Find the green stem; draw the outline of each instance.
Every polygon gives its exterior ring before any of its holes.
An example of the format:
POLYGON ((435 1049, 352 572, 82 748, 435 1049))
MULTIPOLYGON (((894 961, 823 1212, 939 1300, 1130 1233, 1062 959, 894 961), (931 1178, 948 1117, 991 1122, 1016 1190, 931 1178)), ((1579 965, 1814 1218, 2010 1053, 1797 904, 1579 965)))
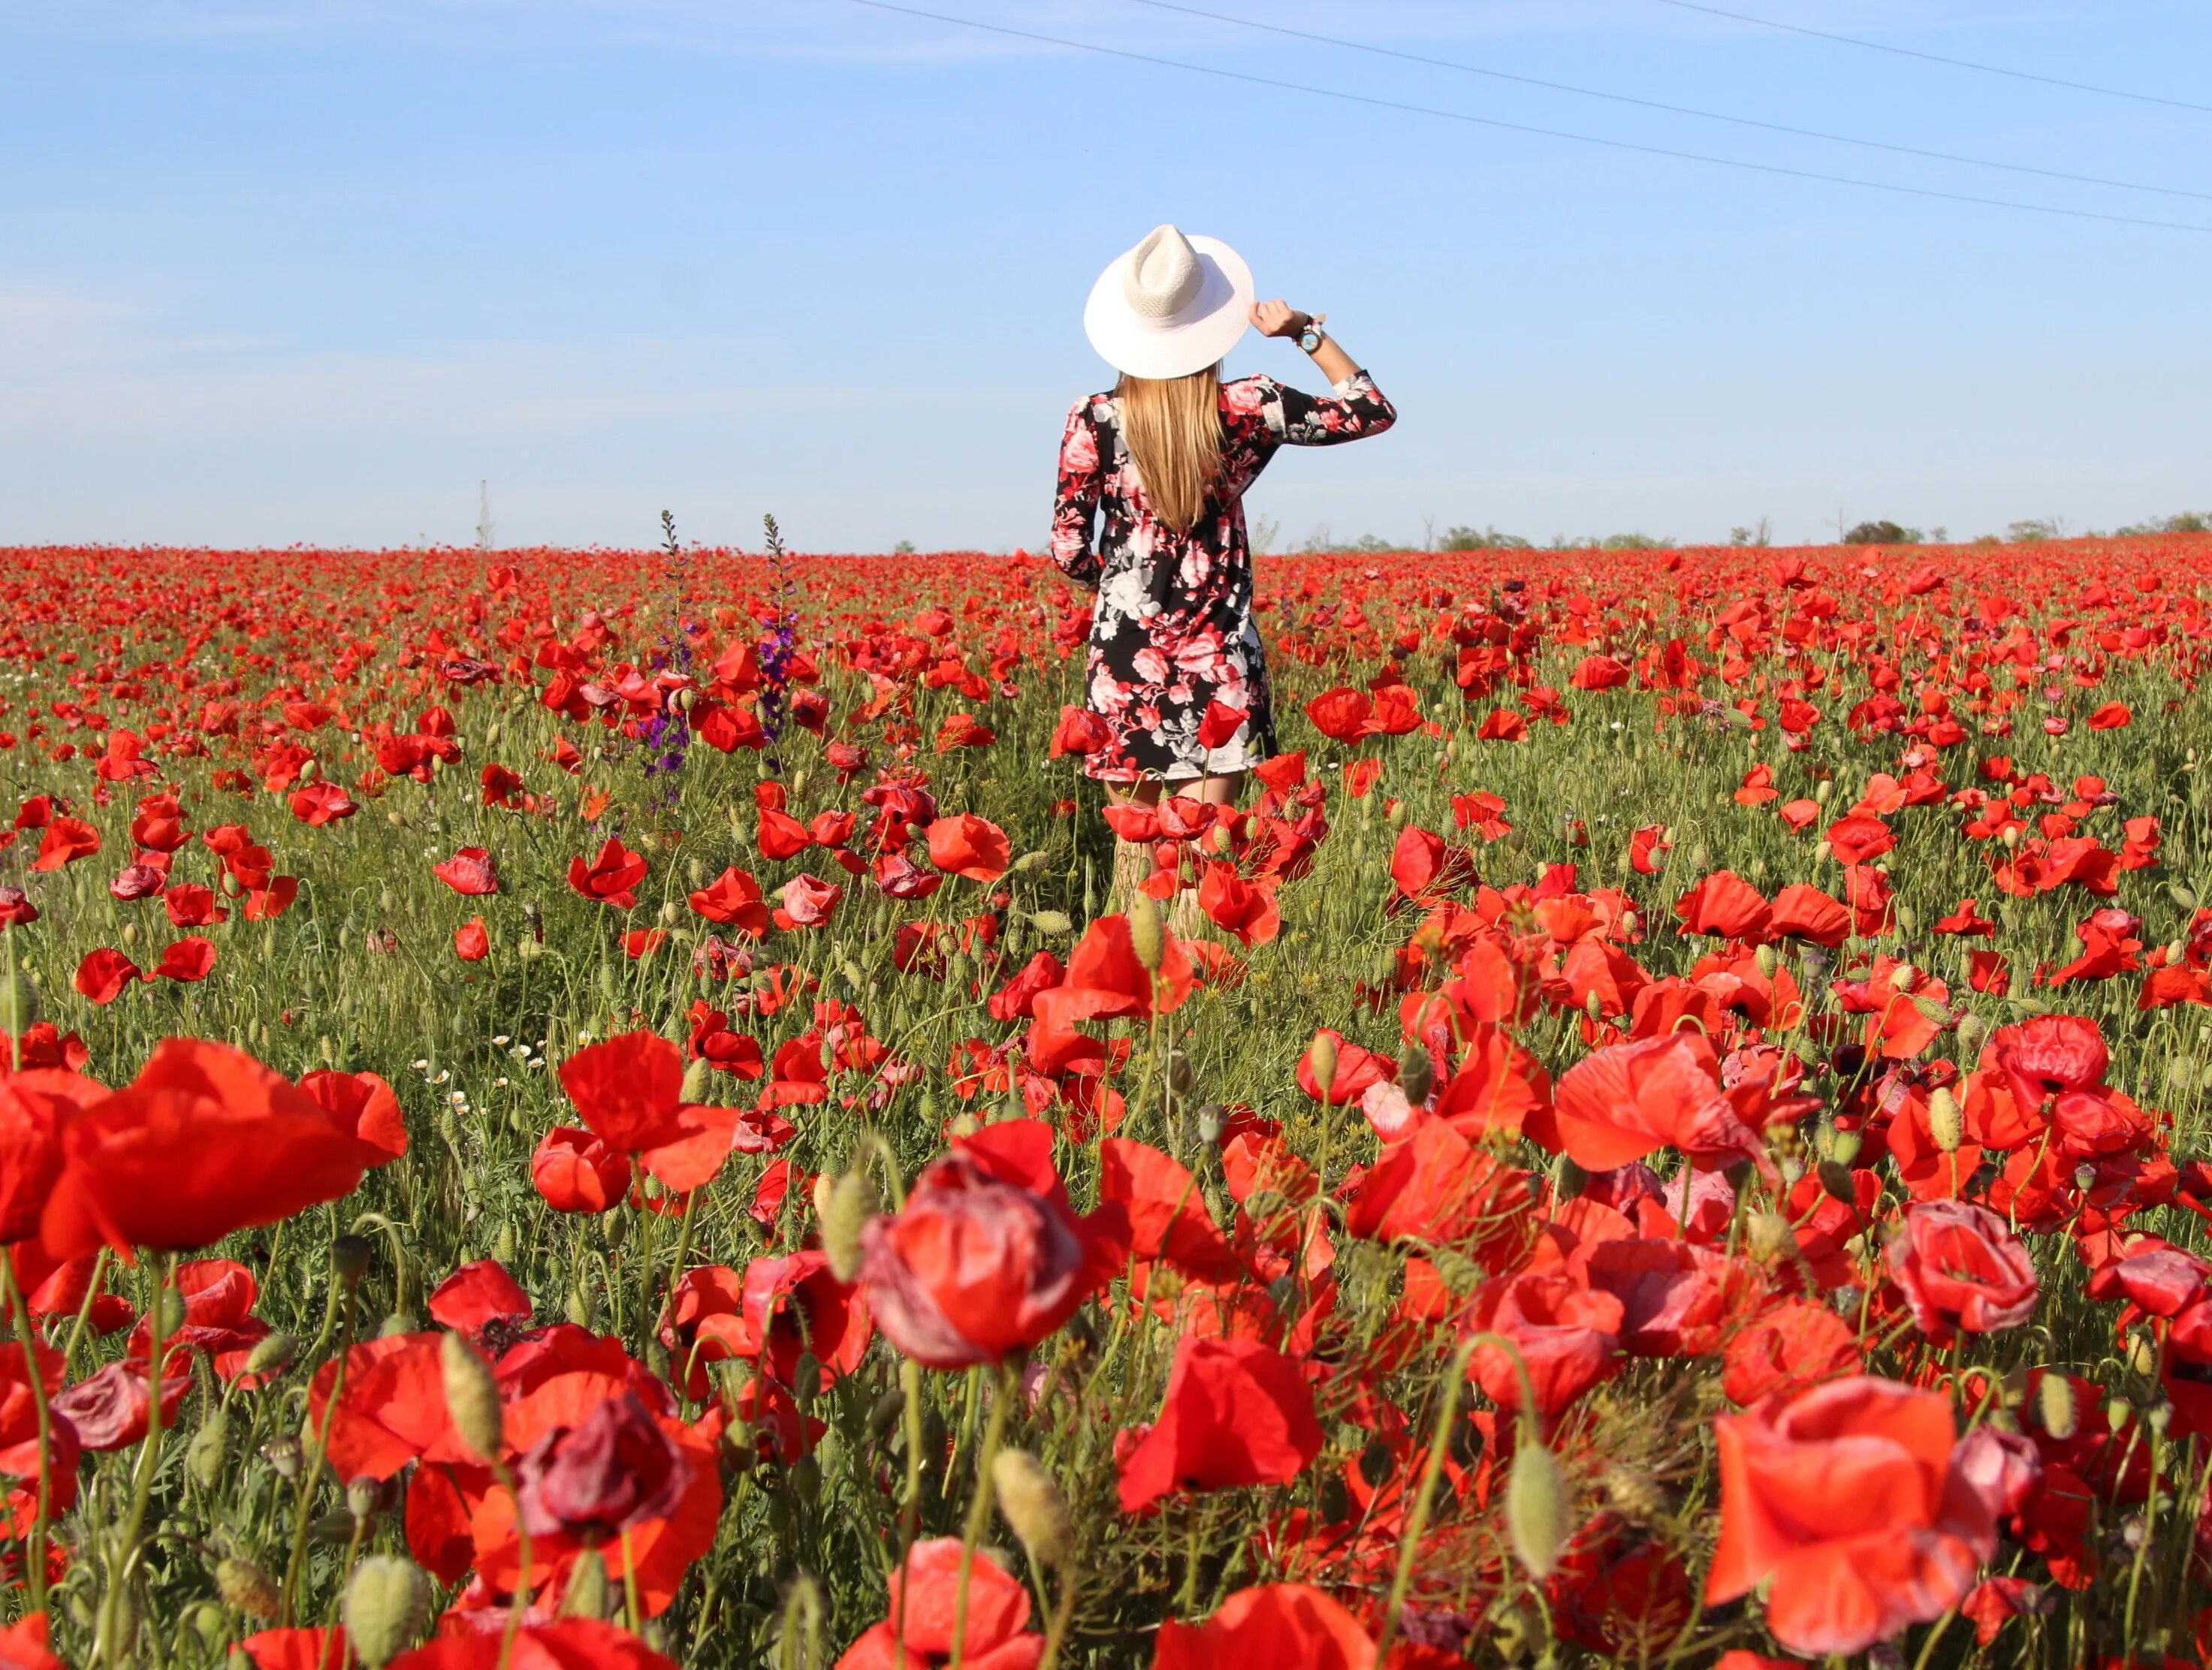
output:
POLYGON ((963 1660, 971 1576, 975 1549, 988 1522, 994 1503, 993 1467, 1016 1396, 1018 1369, 1011 1363, 1001 1367, 988 1420, 976 1459, 976 1483, 964 1523, 956 1594, 953 1637, 948 1670, 959 1670, 963 1660))
POLYGON ((146 1434, 134 1483, 132 1498, 100 1611, 95 1653, 100 1663, 125 1664, 118 1634, 120 1631, 130 1567, 143 1532, 164 1433, 160 1389, 167 1348, 165 1297, 173 1275, 175 1255, 165 1254, 148 1313, 153 1382, 146 1434))
MULTIPOLYGON (((1410 1584, 1414 1557, 1428 1522, 1473 1352, 1487 1338, 1478 1334, 1462 1341, 1446 1371, 1443 1398, 1413 1507, 1401 1537, 1398 1556, 1373 1661, 1378 1667, 1386 1662, 1410 1584)), ((1516 1351, 1514 1360, 1524 1385, 1524 1408, 1534 1408, 1534 1400, 1525 1367, 1516 1351)))
MULTIPOLYGON (((38 1351, 38 1340, 15 1267, 12 1250, 0 1251, 0 1283, 4 1283, 26 1363, 28 1385, 33 1402, 39 1445, 40 1467, 35 1516, 27 1557, 27 1577, 33 1612, 44 1612, 46 1605, 46 1558, 51 1507, 51 1474, 53 1460, 51 1437, 51 1416, 38 1351)), ((157 1375, 154 1395, 159 1400, 160 1386, 157 1375)))
MULTIPOLYGON (((296 1494, 295 1524, 280 1599, 279 1623, 289 1627, 294 1618, 298 1588, 304 1570, 311 1518, 309 1510, 326 1460, 329 1436, 344 1389, 347 1363, 354 1338, 356 1306, 352 1303, 354 1281, 334 1279, 329 1311, 337 1312, 343 1295, 342 1337, 330 1396, 316 1430, 311 1453, 303 1461, 296 1494)), ((332 1327, 328 1314, 318 1350, 326 1342, 332 1327)))

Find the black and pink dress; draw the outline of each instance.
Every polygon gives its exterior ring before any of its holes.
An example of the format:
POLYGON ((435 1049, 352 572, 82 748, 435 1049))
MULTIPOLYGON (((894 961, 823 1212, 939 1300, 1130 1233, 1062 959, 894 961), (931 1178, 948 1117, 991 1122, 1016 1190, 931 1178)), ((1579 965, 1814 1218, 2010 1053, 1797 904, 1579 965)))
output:
POLYGON ((1253 568, 1241 496, 1281 446, 1327 446, 1382 432, 1395 421, 1394 410, 1363 371, 1335 386, 1333 398, 1316 398, 1258 374, 1222 386, 1223 475, 1188 532, 1178 534, 1155 519, 1121 429, 1119 401, 1110 393, 1087 397, 1071 410, 1061 444, 1051 544, 1053 561, 1070 579, 1098 591, 1088 653, 1087 705, 1113 727, 1115 742, 1085 760, 1087 775, 1123 784, 1150 776, 1172 780, 1242 773, 1272 756, 1277 745, 1262 645, 1253 616, 1253 568), (1103 509, 1103 521, 1093 550, 1092 517, 1103 509))

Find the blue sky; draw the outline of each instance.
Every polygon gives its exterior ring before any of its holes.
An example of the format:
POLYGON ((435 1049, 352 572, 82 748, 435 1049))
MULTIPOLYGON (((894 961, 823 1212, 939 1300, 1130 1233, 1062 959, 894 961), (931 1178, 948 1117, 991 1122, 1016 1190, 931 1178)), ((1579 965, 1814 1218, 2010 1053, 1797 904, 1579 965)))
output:
MULTIPOLYGON (((486 477, 500 543, 648 544, 665 507, 687 537, 754 545, 764 509, 805 550, 1036 546, 1043 537, 1058 427, 1071 399, 1109 380, 1080 333, 1080 303, 1099 267, 1163 218, 1229 240, 1249 258, 1263 291, 1320 309, 1402 410, 1395 433, 1333 455, 1283 458, 1252 495, 1285 543, 1485 523, 1536 538, 1634 530, 1703 542, 1768 516, 1778 541, 1834 538, 1838 513, 1979 533, 2028 516, 2097 527, 2212 503, 2212 355, 2204 325, 2212 234, 2065 219, 1679 162, 1070 52, 828 0, 0 0, 0 539, 357 544, 469 540, 486 477)), ((1703 16, 1652 0, 1197 0, 1207 9, 1540 78, 1900 143, 2212 194, 2212 115, 2001 79, 1703 16)), ((2074 185, 1735 129, 1265 34, 1117 0, 916 0, 929 9, 1383 100, 1905 185, 2212 226, 2212 199, 2074 185)), ((2204 102, 2212 8, 2171 0, 1723 0, 1732 9, 1963 58, 2204 102)), ((1315 381, 1294 348, 1248 337, 1231 367, 1315 381)))

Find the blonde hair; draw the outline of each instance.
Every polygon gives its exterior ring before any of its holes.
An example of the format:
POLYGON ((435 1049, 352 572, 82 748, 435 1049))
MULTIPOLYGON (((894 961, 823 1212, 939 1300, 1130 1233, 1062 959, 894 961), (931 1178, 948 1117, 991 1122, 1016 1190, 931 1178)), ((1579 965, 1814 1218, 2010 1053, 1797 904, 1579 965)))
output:
POLYGON ((1139 471, 1148 504, 1156 518, 1178 533, 1187 533, 1198 519, 1220 474, 1223 436, 1219 408, 1220 382, 1218 364, 1172 379, 1150 379, 1122 374, 1117 386, 1123 435, 1139 471))

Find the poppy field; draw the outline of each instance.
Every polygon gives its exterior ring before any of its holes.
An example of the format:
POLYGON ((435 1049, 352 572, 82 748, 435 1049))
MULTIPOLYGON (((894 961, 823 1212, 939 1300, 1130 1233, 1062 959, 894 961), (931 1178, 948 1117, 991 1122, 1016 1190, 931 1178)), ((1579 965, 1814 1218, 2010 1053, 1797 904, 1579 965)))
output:
POLYGON ((1110 811, 1081 771, 1088 597, 1036 558, 605 551, 14 550, 0 586, 0 1667, 481 1670, 1286 1666, 2195 1666, 2212 1661, 2212 875, 2211 537, 2007 546, 1419 553, 1261 559, 1257 603, 1285 745, 1230 809, 1177 798, 1110 811), (1140 888, 1116 891, 1117 838, 1150 857, 1140 888))

